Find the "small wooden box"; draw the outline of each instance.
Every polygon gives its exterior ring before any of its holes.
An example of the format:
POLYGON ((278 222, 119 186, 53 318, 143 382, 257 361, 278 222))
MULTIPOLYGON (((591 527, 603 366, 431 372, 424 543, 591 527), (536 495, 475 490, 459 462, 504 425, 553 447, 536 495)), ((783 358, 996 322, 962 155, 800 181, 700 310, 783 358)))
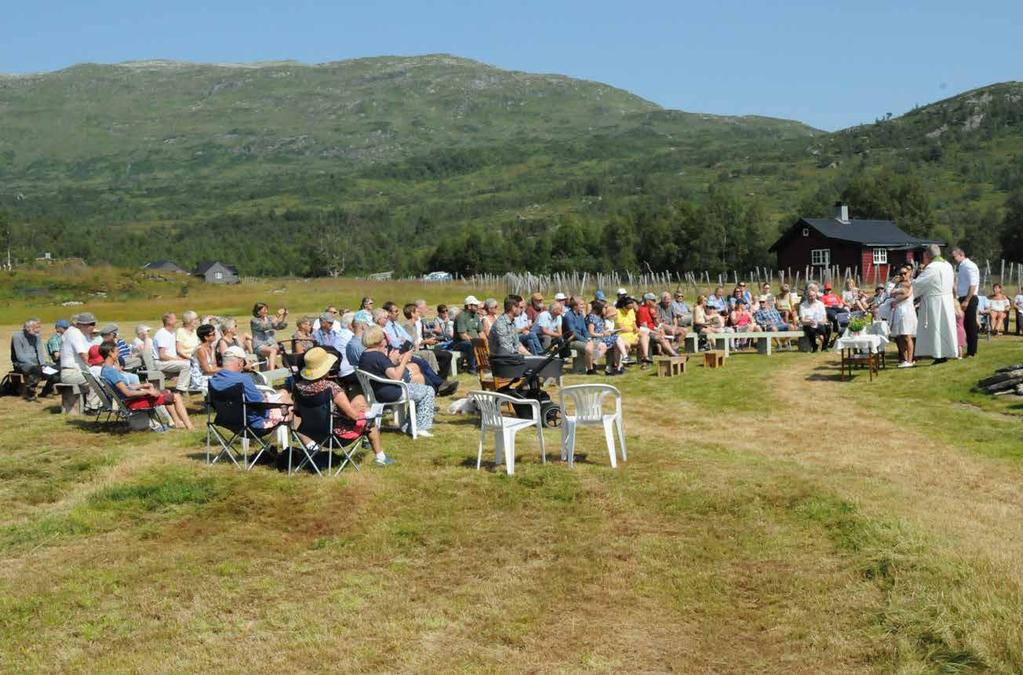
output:
POLYGON ((720 350, 711 350, 704 353, 704 366, 710 368, 716 368, 723 367, 724 363, 724 352, 720 350))
POLYGON ((683 355, 675 357, 665 356, 655 357, 654 360, 656 367, 656 373, 658 377, 671 377, 684 374, 688 357, 683 355))

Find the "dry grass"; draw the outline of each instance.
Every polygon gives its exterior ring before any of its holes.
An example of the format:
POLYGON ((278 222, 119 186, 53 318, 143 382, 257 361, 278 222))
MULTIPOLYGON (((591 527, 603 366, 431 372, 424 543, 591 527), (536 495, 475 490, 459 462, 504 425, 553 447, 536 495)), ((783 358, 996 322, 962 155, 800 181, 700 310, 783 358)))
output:
POLYGON ((1020 462, 1011 450, 961 432, 965 425, 1019 435, 1020 409, 976 398, 962 386, 1018 351, 1019 340, 986 344, 982 360, 911 372, 887 370, 878 381, 834 382, 831 355, 737 355, 719 372, 696 367, 682 379, 660 380, 637 372, 615 381, 625 392, 630 461, 611 471, 597 433, 580 435, 586 459, 571 470, 555 461, 541 466, 534 442, 523 436, 517 476, 474 469, 476 431, 467 421, 442 415, 436 438, 417 441, 386 433, 385 446, 400 464, 332 480, 206 467, 196 457, 200 435, 110 434, 11 399, 0 399, 0 633, 0 664, 6 670, 361 670, 848 671, 1018 670, 1023 668, 1023 630, 1020 626, 1020 462), (811 413, 831 426, 805 423, 811 413))

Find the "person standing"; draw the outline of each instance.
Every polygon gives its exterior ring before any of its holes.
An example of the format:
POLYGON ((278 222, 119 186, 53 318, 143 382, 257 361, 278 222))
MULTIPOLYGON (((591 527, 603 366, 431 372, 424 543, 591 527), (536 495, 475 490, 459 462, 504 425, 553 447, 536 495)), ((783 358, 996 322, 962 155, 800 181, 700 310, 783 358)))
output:
MULTIPOLYGON (((935 365, 958 356, 956 333, 954 284, 955 274, 951 264, 942 258, 938 245, 929 245, 923 252, 924 268, 912 283, 912 294, 920 300, 917 334, 916 355, 933 357, 935 365)), ((969 311, 966 310, 969 350, 969 311)), ((971 300, 976 308, 976 297, 971 300)), ((974 317, 974 335, 976 335, 976 326, 974 317)))
POLYGON ((973 261, 969 259, 961 248, 957 248, 952 251, 952 256, 958 266, 956 289, 956 296, 965 314, 964 323, 967 339, 967 344, 965 356, 971 357, 977 354, 979 331, 978 314, 978 292, 980 284, 979 268, 973 261))
POLYGON ((914 340, 917 330, 917 316, 915 307, 911 277, 912 268, 907 264, 899 268, 899 281, 892 295, 893 306, 890 331, 897 341, 901 358, 898 368, 908 368, 914 366, 914 340))

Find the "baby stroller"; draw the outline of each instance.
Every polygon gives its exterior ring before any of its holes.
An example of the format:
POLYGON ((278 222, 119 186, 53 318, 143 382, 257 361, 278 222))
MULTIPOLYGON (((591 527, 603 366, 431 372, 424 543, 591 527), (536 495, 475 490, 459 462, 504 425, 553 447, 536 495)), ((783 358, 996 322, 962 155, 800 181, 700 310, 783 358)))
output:
MULTIPOLYGON (((543 425, 547 427, 559 427, 562 420, 562 412, 560 407, 543 388, 543 382, 548 378, 560 378, 564 365, 564 359, 559 357, 559 353, 569 337, 554 340, 543 355, 524 359, 522 363, 514 365, 501 363, 499 359, 491 358, 491 365, 495 376, 512 378, 509 382, 496 391, 523 400, 534 400, 540 402, 540 414, 543 425)), ((513 405, 516 417, 527 419, 533 415, 531 405, 513 405)))

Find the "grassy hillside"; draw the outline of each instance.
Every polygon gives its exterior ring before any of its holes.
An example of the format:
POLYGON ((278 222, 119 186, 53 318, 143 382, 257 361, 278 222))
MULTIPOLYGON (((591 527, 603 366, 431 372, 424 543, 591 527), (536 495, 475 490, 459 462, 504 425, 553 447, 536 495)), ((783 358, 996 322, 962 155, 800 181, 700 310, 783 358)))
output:
POLYGON ((0 78, 0 210, 10 213, 16 251, 24 258, 46 250, 129 266, 168 256, 187 266, 207 257, 225 257, 249 274, 320 273, 340 261, 324 260, 324 248, 341 252, 346 272, 390 269, 413 273, 446 261, 445 250, 463 250, 476 235, 500 233, 496 256, 465 264, 463 271, 516 267, 555 268, 562 262, 594 267, 639 265, 651 256, 628 244, 656 221, 670 221, 686 232, 714 229, 702 215, 683 228, 679 204, 701 205, 714 193, 741 202, 741 221, 752 223, 757 235, 749 255, 730 261, 707 249, 701 252, 704 267, 765 263, 765 243, 791 214, 820 209, 858 177, 885 168, 920 181, 935 212, 920 217, 952 239, 964 237, 964 212, 976 221, 999 217, 1006 194, 1021 181, 1020 84, 997 85, 928 106, 896 119, 830 134, 791 121, 757 117, 728 117, 671 111, 607 85, 557 76, 509 72, 449 55, 382 57, 310 66, 291 62, 242 65, 209 65, 161 62, 77 66, 54 73, 0 78), (573 249, 562 261, 549 253, 558 247, 558 229, 578 228, 585 242, 605 242, 591 250, 573 249), (81 240, 63 236, 70 226, 94 235, 81 240), (231 241, 241 230, 245 245, 231 241), (634 230, 615 242, 623 227, 634 230))

